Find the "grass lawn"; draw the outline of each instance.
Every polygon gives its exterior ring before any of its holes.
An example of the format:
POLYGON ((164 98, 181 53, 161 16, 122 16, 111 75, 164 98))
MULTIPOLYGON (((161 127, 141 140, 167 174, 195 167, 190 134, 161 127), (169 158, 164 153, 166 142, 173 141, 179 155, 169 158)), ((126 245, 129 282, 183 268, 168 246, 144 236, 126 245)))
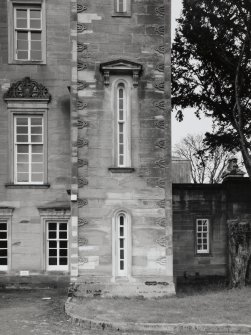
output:
POLYGON ((124 299, 120 298, 108 299, 96 298, 79 300, 73 301, 78 304, 78 312, 88 318, 105 321, 110 320, 114 322, 133 322, 184 323, 211 323, 215 324, 220 323, 251 324, 251 287, 247 287, 243 289, 229 290, 225 289, 213 290, 203 290, 199 292, 191 290, 189 293, 185 292, 178 292, 176 297, 161 299, 148 300, 144 299, 124 299))

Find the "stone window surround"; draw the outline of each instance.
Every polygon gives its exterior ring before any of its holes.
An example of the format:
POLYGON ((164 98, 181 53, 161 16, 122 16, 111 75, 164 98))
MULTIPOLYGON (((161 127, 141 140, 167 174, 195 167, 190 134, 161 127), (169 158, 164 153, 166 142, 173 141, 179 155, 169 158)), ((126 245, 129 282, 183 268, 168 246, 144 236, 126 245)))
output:
POLYGON ((8 63, 11 64, 42 64, 40 65, 46 64, 46 17, 45 0, 7 0, 8 16, 8 63), (20 5, 24 5, 28 6, 41 5, 42 23, 42 59, 41 61, 25 60, 16 60, 14 54, 15 54, 14 35, 14 7, 20 5))
POLYGON ((42 207, 38 209, 41 219, 41 236, 44 238, 41 238, 42 261, 42 271, 49 273, 55 272, 65 274, 69 274, 70 270, 70 223, 71 213, 70 208, 45 208, 42 207), (48 269, 47 264, 47 223, 49 222, 66 222, 68 226, 68 266, 67 270, 63 270, 59 268, 57 269, 59 270, 54 269, 52 270, 48 269))
POLYGON ((124 12, 120 12, 116 9, 118 9, 118 1, 120 0, 112 0, 113 2, 113 6, 114 10, 112 16, 113 17, 131 17, 131 0, 122 0, 125 2, 126 6, 126 11, 124 12))
POLYGON ((133 278, 131 277, 132 267, 132 249, 131 228, 131 215, 128 210, 124 209, 119 209, 114 212, 112 219, 112 277, 111 282, 115 282, 120 279, 123 278, 129 281, 133 281, 133 278), (127 252, 125 256, 127 260, 126 265, 126 276, 122 277, 118 275, 118 257, 117 253, 118 245, 117 231, 116 227, 118 223, 118 219, 121 214, 125 215, 126 221, 126 228, 127 244, 126 248, 127 252))
POLYGON ((48 188, 49 186, 48 182, 47 163, 47 122, 48 106, 48 102, 46 101, 31 100, 25 99, 24 101, 16 99, 18 101, 8 101, 8 107, 7 105, 9 124, 9 175, 9 182, 4 186, 11 188, 44 188, 48 188), (30 116, 35 115, 39 115, 43 116, 44 124, 44 182, 39 184, 25 183, 26 184, 18 183, 14 184, 14 163, 15 165, 14 156, 14 117, 17 115, 28 115, 30 116))
POLYGON ((6 266, 0 266, 0 270, 1 272, 5 272, 7 273, 11 271, 11 258, 12 260, 11 253, 11 239, 12 233, 11 235, 12 225, 12 216, 14 208, 6 207, 0 207, 0 222, 3 221, 7 223, 7 231, 8 249, 8 265, 6 266))

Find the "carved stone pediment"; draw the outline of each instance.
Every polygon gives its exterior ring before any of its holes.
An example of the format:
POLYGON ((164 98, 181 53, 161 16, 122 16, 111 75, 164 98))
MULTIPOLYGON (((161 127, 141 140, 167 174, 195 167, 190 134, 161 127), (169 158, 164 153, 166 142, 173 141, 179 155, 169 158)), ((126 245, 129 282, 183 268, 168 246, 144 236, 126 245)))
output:
POLYGON ((129 60, 123 59, 119 59, 106 62, 100 64, 100 71, 103 73, 104 77, 104 84, 109 87, 110 82, 109 77, 110 79, 110 74, 128 74, 132 76, 133 78, 133 84, 134 86, 138 86, 138 82, 139 76, 142 71, 142 65, 138 63, 129 60))
POLYGON ((48 102, 50 101, 51 97, 46 87, 39 83, 29 77, 25 77, 25 78, 12 84, 11 86, 8 90, 4 95, 4 100, 8 101, 9 100, 20 100, 24 99, 29 100, 44 100, 48 102))

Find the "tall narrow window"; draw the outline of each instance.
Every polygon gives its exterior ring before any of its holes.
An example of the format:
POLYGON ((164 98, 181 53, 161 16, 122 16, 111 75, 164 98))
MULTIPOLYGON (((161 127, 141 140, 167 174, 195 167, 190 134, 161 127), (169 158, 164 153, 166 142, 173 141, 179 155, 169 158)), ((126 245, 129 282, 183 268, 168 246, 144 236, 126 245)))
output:
POLYGON ((15 161, 14 168, 15 184, 42 184, 44 181, 44 150, 43 127, 43 116, 31 116, 21 115, 14 117, 14 160, 15 161))
POLYGON ((7 222, 5 221, 0 221, 0 270, 5 271, 7 270, 8 264, 8 239, 7 222))
POLYGON ((24 6, 14 6, 14 18, 15 32, 14 36, 15 54, 15 60, 36 61, 42 61, 42 14, 40 4, 35 6, 28 7, 24 6))
POLYGON ((197 219, 196 222, 196 243, 197 247, 196 247, 198 255, 199 254, 205 254, 209 253, 209 220, 207 219, 197 219))
POLYGON ((117 10, 115 10, 119 13, 123 13, 127 12, 127 0, 116 0, 117 2, 117 10))
POLYGON ((68 271, 68 227, 67 222, 48 222, 47 225, 47 266, 48 270, 57 270, 68 271))
POLYGON ((118 215, 117 220, 117 275, 120 276, 126 276, 127 274, 127 222, 125 214, 122 213, 118 215))
POLYGON ((117 106, 118 110, 118 130, 117 128, 118 134, 118 166, 122 166, 121 167, 125 166, 126 161, 125 157, 126 149, 126 137, 125 139, 126 133, 126 102, 125 89, 124 84, 120 84, 118 87, 118 102, 117 106))

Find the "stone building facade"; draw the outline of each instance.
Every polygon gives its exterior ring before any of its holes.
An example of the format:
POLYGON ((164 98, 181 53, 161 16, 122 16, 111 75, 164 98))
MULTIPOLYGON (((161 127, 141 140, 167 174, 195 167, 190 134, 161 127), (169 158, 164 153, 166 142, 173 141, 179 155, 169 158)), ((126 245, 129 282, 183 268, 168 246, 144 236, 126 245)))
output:
POLYGON ((0 261, 1 281, 13 280, 32 281, 72 280, 78 282, 83 294, 90 294, 98 289, 105 295, 141 294, 146 296, 174 294, 173 273, 170 115, 170 0, 164 0, 117 0, 88 1, 64 0, 3 0, 0 5, 1 24, 0 47, 0 81, 2 98, 0 102, 0 156, 0 261))

